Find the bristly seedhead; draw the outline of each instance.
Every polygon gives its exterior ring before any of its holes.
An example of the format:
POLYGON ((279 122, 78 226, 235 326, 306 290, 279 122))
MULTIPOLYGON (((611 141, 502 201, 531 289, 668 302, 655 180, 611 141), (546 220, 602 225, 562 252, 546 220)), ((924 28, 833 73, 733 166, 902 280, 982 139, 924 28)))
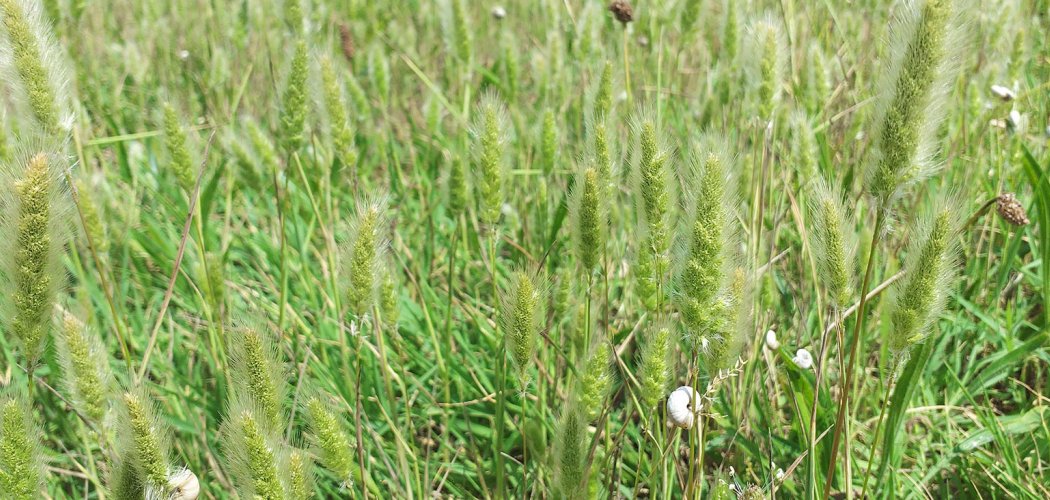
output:
POLYGON ((305 136, 306 120, 308 112, 308 94, 307 83, 309 72, 308 47, 306 41, 299 41, 296 46, 292 61, 289 68, 285 87, 283 92, 280 116, 280 142, 285 154, 290 156, 301 149, 305 142, 305 136))
POLYGON ((547 108, 544 113, 542 125, 541 149, 542 153, 542 162, 544 174, 549 178, 558 162, 559 138, 559 133, 555 117, 554 110, 547 108))
POLYGON ((597 335, 588 355, 585 361, 579 369, 581 404, 588 421, 593 421, 600 416, 605 407, 608 396, 611 392, 614 380, 613 365, 613 360, 609 342, 603 335, 597 335))
POLYGON ((474 139, 473 150, 475 165, 473 171, 479 211, 481 222, 490 227, 494 227, 499 221, 504 198, 504 186, 507 168, 504 156, 508 137, 506 111, 503 103, 495 93, 490 92, 483 95, 475 111, 474 122, 471 132, 474 139))
POLYGON ((887 343, 890 351, 899 357, 903 357, 911 346, 922 341, 929 333, 944 307, 948 292, 958 276, 957 261, 957 232, 959 225, 957 202, 950 200, 938 202, 935 209, 923 217, 914 236, 910 240, 907 257, 904 267, 905 277, 894 286, 895 307, 892 313, 892 327, 887 343))
POLYGON ((580 266, 585 276, 589 276, 597 267, 605 249, 606 236, 608 229, 608 210, 606 196, 606 184, 595 168, 591 167, 579 171, 571 197, 570 220, 576 253, 580 266))
POLYGON ((357 156, 354 134, 347 112, 347 106, 343 91, 330 58, 324 56, 320 62, 325 108, 327 113, 329 132, 335 157, 344 168, 351 168, 356 164, 357 156))
POLYGON ((400 316, 400 311, 398 285, 394 275, 397 271, 395 264, 387 260, 382 266, 381 275, 381 281, 379 287, 379 305, 383 323, 388 326, 396 328, 399 322, 400 316))
POLYGON ((282 470, 286 472, 287 490, 286 498, 290 500, 306 500, 313 497, 313 493, 314 479, 312 470, 313 466, 312 460, 303 450, 293 449, 287 454, 284 465, 282 463, 282 470))
POLYGON ((907 2, 891 28, 891 66, 885 73, 878 95, 876 130, 868 173, 868 190, 884 209, 908 187, 928 177, 935 170, 936 134, 943 117, 943 101, 954 74, 953 53, 959 47, 956 0, 917 0, 907 2))
POLYGON ((613 102, 612 92, 613 92, 612 62, 606 61, 603 66, 600 78, 594 91, 593 104, 593 112, 592 116, 595 121, 599 121, 610 115, 613 102))
POLYGON ((639 287, 638 293, 647 307, 655 308, 657 289, 666 279, 670 265, 670 243, 669 228, 674 226, 671 209, 674 204, 673 169, 669 154, 661 144, 662 138, 651 113, 643 111, 633 124, 633 135, 638 139, 637 151, 631 154, 634 159, 633 178, 635 198, 644 236, 637 239, 639 247, 634 271, 639 287))
POLYGON ((280 441, 280 431, 265 423, 266 418, 248 402, 235 400, 228 410, 226 418, 222 425, 224 452, 228 462, 235 487, 242 498, 284 499, 286 494, 285 486, 281 479, 281 464, 285 463, 284 456, 286 448, 280 441))
POLYGON ((163 127, 166 147, 170 156, 170 169, 176 177, 180 186, 187 192, 192 192, 196 183, 196 169, 187 144, 188 138, 176 110, 170 103, 165 103, 164 108, 163 127))
POLYGON ((652 409, 656 407, 670 385, 672 377, 671 365, 672 361, 671 357, 675 338, 675 331, 669 320, 647 327, 643 338, 637 375, 646 408, 652 409))
POLYGON ((469 193, 465 161, 461 157, 457 156, 446 160, 449 167, 447 182, 449 211, 449 215, 454 219, 461 215, 466 213, 466 209, 469 202, 469 193))
POLYGON ((128 481, 133 481, 148 492, 166 492, 169 475, 173 470, 169 461, 167 430, 160 425, 155 415, 154 403, 145 390, 138 389, 125 392, 122 396, 122 406, 119 420, 118 445, 118 454, 122 460, 126 460, 134 478, 124 478, 128 481))
POLYGON ((58 357, 63 373, 63 382, 73 406, 97 425, 101 423, 108 409, 112 376, 108 362, 109 357, 96 333, 90 329, 74 315, 66 313, 62 319, 57 342, 58 357))
POLYGON ((529 382, 531 375, 527 373, 536 349, 537 340, 545 318, 543 309, 546 302, 547 285, 545 281, 524 270, 517 270, 512 275, 508 287, 503 291, 500 313, 501 330, 504 335, 504 342, 519 375, 523 388, 529 382))
POLYGON ((787 60, 786 49, 787 45, 781 27, 781 22, 770 15, 750 25, 747 31, 746 46, 748 57, 751 62, 749 68, 752 73, 751 78, 757 85, 758 103, 758 115, 761 120, 773 120, 783 84, 783 75, 787 60))
POLYGON ((349 437, 345 430, 344 421, 319 397, 313 397, 308 400, 305 406, 305 412, 309 422, 310 438, 322 465, 334 474, 344 487, 348 487, 353 484, 356 468, 353 455, 353 446, 349 437))
POLYGON ((43 455, 40 445, 41 433, 32 416, 29 405, 24 397, 12 395, 9 390, 7 395, 0 399, 0 489, 6 498, 17 500, 31 500, 39 498, 44 488, 44 466, 43 455))
POLYGON ((234 330, 228 336, 228 346, 235 385, 233 389, 238 396, 251 404, 259 413, 260 418, 266 418, 265 424, 279 428, 284 420, 284 406, 287 396, 287 371, 271 338, 262 327, 245 326, 234 330))
POLYGON ((388 244, 387 232, 386 203, 382 196, 374 200, 360 204, 350 227, 349 233, 351 237, 347 251, 343 258, 343 280, 346 285, 346 299, 350 312, 359 318, 365 317, 376 302, 381 266, 388 244))
POLYGON ((688 185, 694 186, 694 191, 688 195, 686 223, 679 228, 675 253, 676 298, 685 324, 689 330, 702 336, 709 323, 717 318, 711 318, 714 302, 721 290, 732 250, 730 242, 737 240, 730 226, 735 210, 729 196, 735 192, 729 168, 736 162, 718 140, 710 137, 695 149, 690 158, 690 171, 688 185))
POLYGON ((799 110, 792 114, 790 120, 792 129, 796 132, 798 140, 792 142, 792 157, 797 167, 795 171, 798 178, 797 182, 800 187, 808 186, 811 182, 819 176, 819 158, 820 154, 817 144, 814 129, 809 118, 804 111, 799 110))
POLYGON ((850 215, 843 205, 842 194, 822 179, 815 184, 814 195, 809 202, 810 223, 809 228, 809 240, 817 266, 818 275, 828 294, 828 298, 833 306, 842 310, 851 304, 854 287, 854 274, 857 244, 856 233, 848 223, 850 215))
POLYGON ((735 363, 748 339, 748 333, 751 329, 750 322, 752 311, 752 294, 751 271, 738 265, 731 268, 721 292, 713 304, 712 322, 706 331, 706 336, 700 338, 700 349, 705 358, 709 374, 714 375, 720 371, 731 368, 735 363))
POLYGON ((2 313, 6 334, 15 341, 29 366, 35 365, 42 354, 50 332, 53 310, 57 295, 65 280, 61 260, 72 222, 69 218, 71 211, 66 185, 61 179, 60 165, 64 165, 56 155, 34 152, 18 155, 4 165, 0 187, 0 233, 7 236, 0 241, 0 276, 3 286, 2 313))
POLYGON ((580 498, 587 481, 587 444, 588 440, 586 418, 578 403, 571 400, 563 411, 557 429, 557 437, 554 453, 554 461, 555 483, 561 498, 580 498))
POLYGON ((55 41, 52 31, 39 2, 26 0, 0 0, 0 65, 3 69, 4 79, 10 83, 7 87, 17 91, 18 100, 26 103, 39 129, 46 135, 57 136, 70 130, 74 122, 72 100, 68 87, 68 74, 60 47, 55 41))

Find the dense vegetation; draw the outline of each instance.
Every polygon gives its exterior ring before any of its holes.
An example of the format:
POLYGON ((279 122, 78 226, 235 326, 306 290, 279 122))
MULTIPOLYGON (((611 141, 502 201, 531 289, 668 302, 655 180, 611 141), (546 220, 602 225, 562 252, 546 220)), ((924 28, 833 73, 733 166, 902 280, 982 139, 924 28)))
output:
POLYGON ((772 1, 768 0, 537 0, 533 1, 391 0, 0 0, 0 329, 4 363, 0 378, 0 498, 421 498, 425 497, 654 498, 1050 498, 1050 358, 1046 302, 1050 290, 1050 4, 1045 0, 772 1))

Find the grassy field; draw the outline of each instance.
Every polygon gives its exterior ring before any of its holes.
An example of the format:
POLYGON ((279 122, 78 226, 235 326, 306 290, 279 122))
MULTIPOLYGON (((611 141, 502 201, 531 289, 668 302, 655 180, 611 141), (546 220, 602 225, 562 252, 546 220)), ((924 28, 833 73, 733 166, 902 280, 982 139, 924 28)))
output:
POLYGON ((633 0, 514 0, 501 3, 466 0, 0 0, 0 350, 0 497, 129 499, 482 498, 1050 498, 1050 236, 1050 3, 1046 0, 633 0))

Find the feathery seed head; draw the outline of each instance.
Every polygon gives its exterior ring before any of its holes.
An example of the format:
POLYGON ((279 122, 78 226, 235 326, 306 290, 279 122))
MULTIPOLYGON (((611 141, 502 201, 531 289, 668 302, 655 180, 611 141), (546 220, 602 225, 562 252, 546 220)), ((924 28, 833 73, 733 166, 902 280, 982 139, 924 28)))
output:
POLYGON ((340 418, 336 416, 320 398, 314 396, 306 404, 306 412, 309 422, 311 439, 323 466, 333 473, 344 485, 352 484, 356 467, 352 453, 352 443, 344 429, 344 425, 340 418))
POLYGON ((243 498, 253 498, 267 500, 282 500, 286 498, 284 485, 281 480, 280 466, 282 459, 281 453, 283 448, 279 443, 278 433, 264 422, 266 417, 262 417, 248 405, 236 401, 230 409, 222 430, 224 450, 236 488, 243 498))
POLYGON ((68 218, 69 202, 57 168, 57 159, 43 153, 37 153, 28 158, 20 157, 8 162, 3 174, 2 198, 0 202, 3 212, 0 221, 0 234, 9 235, 0 244, 0 274, 4 281, 3 315, 7 334, 16 341, 28 365, 34 365, 43 353, 51 325, 52 312, 63 277, 61 260, 70 224, 68 218))
POLYGON ((466 168, 464 162, 461 158, 458 157, 448 160, 450 167, 447 183, 448 193, 448 200, 450 214, 454 219, 465 212, 469 199, 466 168))
POLYGON ((579 498, 586 482, 587 438, 586 431, 586 417, 576 404, 570 403, 570 407, 563 411, 558 426, 555 453, 555 483, 562 498, 579 498))
POLYGON ((780 22, 769 16, 752 24, 748 30, 747 47, 750 59, 759 65, 754 70, 753 80, 758 84, 759 116, 762 120, 772 120, 780 95, 783 82, 783 71, 786 64, 785 44, 780 22))
POLYGON ((558 131, 554 111, 548 107, 544 113, 542 128, 541 148, 544 174, 549 178, 557 162, 558 146, 558 131))
POLYGON ((356 216, 351 225, 351 238, 348 255, 344 257, 344 269, 347 286, 346 297, 350 311, 359 318, 365 316, 375 303, 379 281, 377 277, 381 267, 381 263, 387 246, 386 229, 385 202, 382 197, 372 201, 361 204, 358 208, 356 216))
POLYGON ((934 169, 935 135, 943 114, 941 103, 951 78, 949 50, 955 45, 954 0, 923 0, 909 3, 890 31, 895 39, 892 70, 886 72, 878 108, 879 114, 868 174, 868 189, 883 207, 898 196, 905 188, 928 177, 934 169))
POLYGON ((506 111, 503 104, 495 93, 485 93, 478 106, 472 133, 475 139, 474 146, 475 163, 474 174, 481 222, 493 228, 499 221, 504 197, 504 184, 506 176, 506 166, 504 158, 504 152, 507 141, 506 111))
POLYGON ((345 99, 330 58, 324 56, 320 63, 325 105, 329 124, 329 130, 336 159, 346 168, 352 167, 356 163, 357 155, 355 146, 354 133, 347 115, 347 107, 345 99))
POLYGON ((523 270, 517 270, 511 277, 509 287, 504 291, 500 318, 507 349, 521 377, 523 387, 529 380, 528 368, 531 364, 540 330, 544 319, 543 308, 545 302, 544 297, 546 289, 542 282, 523 270))
POLYGON ((614 375, 612 371, 612 356, 608 341, 599 335, 596 339, 585 362, 582 367, 580 384, 581 404, 588 421, 592 421, 600 415, 604 408, 614 380, 614 375))
POLYGON ((890 351, 902 357, 911 346, 923 340, 933 326, 944 307, 948 290, 954 282, 957 275, 956 262, 956 232, 959 226, 955 201, 941 202, 933 212, 925 216, 916 236, 911 239, 905 269, 905 278, 894 285, 895 307, 891 316, 893 325, 888 341, 890 351))
POLYGON ((594 107, 593 114, 595 121, 599 121, 604 118, 610 113, 612 105, 612 62, 606 61, 603 66, 602 72, 594 96, 594 107))
POLYGON ((301 149, 305 142, 305 131, 308 109, 307 93, 308 67, 308 48, 305 41, 299 41, 296 46, 294 55, 290 66, 282 99, 280 119, 280 139, 281 145, 287 155, 291 155, 301 149))
POLYGON ((108 407, 109 392, 108 387, 112 379, 108 363, 108 357, 97 335, 72 314, 66 313, 63 318, 57 341, 58 355, 63 371, 63 379, 72 403, 78 410, 97 424, 102 421, 108 407))
POLYGON ((582 268, 588 276, 596 267, 605 247, 605 241, 608 228, 608 216, 605 195, 605 187, 597 171, 593 167, 580 171, 572 194, 571 217, 571 222, 577 257, 582 268))
POLYGON ((816 184, 815 195, 810 201, 809 209, 811 218, 810 233, 810 243, 817 265, 818 274, 826 289, 832 305, 841 309, 846 307, 852 302, 853 284, 856 247, 855 234, 847 224, 848 214, 842 203, 842 198, 838 191, 822 179, 816 184))
POLYGON ((260 418, 264 418, 267 425, 279 427, 283 420, 283 410, 287 389, 285 368, 279 358, 278 352, 271 339, 262 330, 252 327, 244 327, 232 333, 229 337, 229 349, 232 369, 235 375, 234 379, 237 386, 234 390, 257 410, 260 418))
POLYGON ((196 178, 195 168, 189 152, 187 144, 188 139, 175 108, 169 103, 165 103, 164 108, 163 126, 165 134, 165 142, 171 158, 170 170, 174 173, 179 184, 185 191, 190 192, 194 189, 196 178))
POLYGON ((120 421, 120 438, 127 441, 119 447, 122 460, 127 460, 135 477, 134 481, 148 491, 160 492, 166 491, 169 475, 172 471, 169 462, 168 444, 166 432, 159 424, 155 416, 154 404, 144 390, 132 390, 124 393, 122 397, 123 405, 120 421))
POLYGON ((311 471, 313 464, 309 457, 302 450, 292 450, 287 457, 286 463, 283 468, 287 473, 288 491, 286 497, 290 500, 305 500, 313 497, 313 475, 311 471))
POLYGON ((0 0, 0 63, 14 71, 11 79, 30 109, 37 125, 47 135, 68 131, 73 123, 72 103, 67 88, 67 77, 61 54, 39 2, 24 0, 0 0))
POLYGON ((38 498, 43 490, 44 480, 44 464, 40 447, 40 432, 33 420, 28 404, 23 397, 7 396, 0 401, 0 491, 4 492, 5 498, 16 500, 30 500, 38 498))
POLYGON ((656 291, 664 280, 669 267, 669 257, 668 253, 670 245, 669 230, 673 193, 669 187, 672 182, 671 168, 667 154, 659 146, 659 135, 654 122, 646 116, 636 120, 634 134, 638 139, 639 154, 635 155, 637 164, 634 169, 634 179, 639 218, 644 221, 643 228, 645 236, 638 252, 635 272, 639 287, 639 293, 648 308, 654 307, 656 291))
POLYGON ((650 327, 646 331, 640 354, 638 378, 646 408, 652 409, 656 407, 671 382, 671 358, 674 342, 672 325, 668 322, 663 322, 650 327))

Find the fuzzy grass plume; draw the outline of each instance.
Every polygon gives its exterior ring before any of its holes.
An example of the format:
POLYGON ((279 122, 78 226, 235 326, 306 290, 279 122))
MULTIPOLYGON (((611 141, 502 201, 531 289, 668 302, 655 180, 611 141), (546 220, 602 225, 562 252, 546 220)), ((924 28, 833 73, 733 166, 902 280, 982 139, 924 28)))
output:
POLYGON ((259 412, 251 409, 251 405, 243 402, 234 402, 223 425, 223 435, 224 453, 230 465, 230 472, 237 490, 242 497, 266 500, 284 500, 286 496, 285 484, 282 480, 281 465, 283 461, 284 446, 280 444, 277 431, 265 423, 267 417, 259 412))
POLYGON ((35 365, 42 355, 50 332, 53 308, 64 277, 61 262, 69 226, 69 203, 64 186, 60 181, 57 157, 43 153, 34 153, 30 156, 21 156, 8 162, 3 172, 4 179, 0 233, 7 235, 0 247, 4 294, 3 307, 6 334, 16 341, 29 366, 35 365))
POLYGON ((248 327, 231 333, 229 337, 229 349, 236 390, 242 398, 251 403, 258 411, 260 418, 264 418, 266 425, 278 427, 284 422, 284 404, 287 393, 287 376, 283 365, 278 356, 278 352, 270 338, 259 329, 254 327, 248 327))
POLYGON ((282 98, 280 121, 280 143, 285 153, 289 156, 301 149, 305 142, 305 132, 308 109, 308 94, 307 83, 309 71, 308 48, 305 41, 301 41, 296 44, 295 50, 288 73, 287 79, 282 98))
POLYGON ((167 490, 169 477, 173 470, 171 466, 167 430, 161 426, 155 415, 154 403, 143 389, 127 391, 121 397, 123 405, 119 421, 118 452, 120 459, 126 462, 129 469, 124 471, 120 483, 130 482, 140 489, 139 494, 158 494, 167 490))
POLYGON ((72 127, 72 108, 66 87, 66 76, 61 61, 61 52, 56 44, 39 2, 22 0, 0 0, 0 37, 1 45, 0 62, 12 67, 17 77, 11 79, 17 81, 36 123, 45 134, 57 134, 72 127))
POLYGON ((482 96, 475 113, 475 122, 473 127, 475 164, 473 171, 480 221, 492 228, 499 222, 505 195, 504 190, 507 166, 504 158, 508 132, 505 107, 496 94, 487 93, 482 96))
POLYGON ((543 307, 545 303, 545 286, 531 274, 523 270, 518 270, 512 275, 508 288, 504 290, 500 314, 501 330, 504 334, 504 341, 511 359, 518 371, 523 385, 529 381, 528 369, 531 365, 544 318, 543 307))
POLYGON ((943 99, 952 75, 949 50, 956 42, 954 21, 956 0, 924 0, 906 3, 892 29, 892 68, 884 79, 877 109, 880 110, 868 176, 868 190, 883 206, 895 198, 907 187, 924 179, 932 173, 936 142, 935 134, 943 115, 943 99))
POLYGON ((638 293, 648 309, 655 309, 662 300, 659 294, 669 267, 669 251, 670 245, 669 222, 673 200, 672 182, 673 178, 669 157, 660 144, 660 136, 655 123, 647 116, 636 121, 634 134, 638 139, 638 153, 634 176, 636 201, 640 218, 644 223, 645 236, 641 240, 634 271, 638 284, 638 293))
POLYGON ((899 356, 904 355, 911 346, 923 340, 931 329, 944 307, 948 292, 957 275, 956 262, 956 232, 959 226, 958 210, 953 202, 943 202, 931 213, 926 215, 919 225, 918 234, 912 237, 908 250, 908 257, 904 267, 906 273, 904 279, 894 286, 895 305, 892 314, 892 326, 888 338, 888 346, 891 352, 899 356))
POLYGON ((365 316, 375 303, 382 259, 387 245, 385 212, 382 198, 360 204, 350 228, 351 238, 348 249, 343 258, 343 270, 346 287, 346 303, 350 311, 359 318, 365 316))
POLYGON ((56 342, 60 364, 63 369, 63 381, 74 407, 97 424, 102 422, 108 407, 109 389, 112 379, 108 361, 108 354, 104 349, 98 336, 74 315, 66 313, 62 319, 56 342))
POLYGON ((346 433, 342 422, 328 407, 320 398, 315 397, 306 402, 306 412, 309 423, 311 440, 322 465, 334 474, 337 479, 345 486, 352 485, 359 475, 358 466, 354 461, 353 450, 350 438, 346 433))
POLYGON ((825 181, 821 180, 815 184, 814 197, 810 199, 810 245, 816 261, 818 274, 833 306, 843 310, 851 304, 854 289, 855 271, 856 234, 847 223, 849 215, 843 204, 841 195, 825 181))
POLYGON ((672 381, 672 357, 674 341, 672 326, 668 323, 660 323, 647 328, 639 355, 640 357, 637 376, 646 409, 654 409, 663 398, 672 381))
POLYGON ((170 156, 170 169, 174 174, 179 184, 185 191, 190 192, 194 189, 196 182, 195 168, 187 144, 188 138, 175 108, 168 102, 164 107, 163 126, 166 146, 170 156))
POLYGON ((582 270, 588 275, 594 271, 603 255, 608 227, 608 215, 605 184, 607 183, 595 168, 591 167, 582 170, 578 173, 571 202, 571 223, 576 254, 582 270))
POLYGON ((16 500, 32 500, 40 497, 44 484, 44 464, 39 442, 40 432, 33 420, 28 404, 22 397, 7 396, 0 400, 0 490, 5 498, 16 500))

